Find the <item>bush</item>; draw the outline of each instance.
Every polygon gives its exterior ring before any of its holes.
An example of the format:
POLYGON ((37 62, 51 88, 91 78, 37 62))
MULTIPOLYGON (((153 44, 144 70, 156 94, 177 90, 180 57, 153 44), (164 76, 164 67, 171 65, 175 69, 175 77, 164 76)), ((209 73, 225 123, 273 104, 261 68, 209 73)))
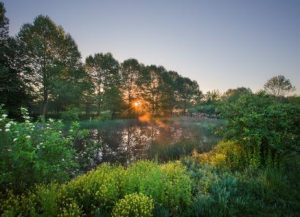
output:
POLYGON ((298 196, 299 190, 291 189, 292 183, 287 178, 284 172, 275 168, 265 168, 261 169, 250 167, 246 170, 233 172, 224 167, 217 167, 212 164, 197 163, 192 159, 185 159, 183 162, 186 166, 192 180, 192 191, 193 195, 192 212, 191 216, 267 216, 296 216, 300 209, 298 196))
POLYGON ((56 181, 61 182, 67 180, 75 173, 77 166, 75 162, 75 152, 72 146, 73 137, 70 135, 68 136, 63 133, 63 126, 62 122, 50 120, 46 122, 31 122, 26 109, 22 109, 23 117, 25 121, 22 123, 17 122, 8 119, 6 114, 0 109, 0 157, 1 161, 0 166, 1 173, 0 178, 0 190, 12 189, 21 192, 35 184, 42 183, 48 183, 52 181, 56 181))
POLYGON ((72 108, 68 110, 61 113, 61 119, 64 121, 68 122, 79 121, 80 110, 76 108, 72 108))
POLYGON ((112 217, 149 217, 153 216, 152 214, 154 206, 154 200, 149 197, 142 194, 133 193, 133 194, 126 195, 125 198, 118 201, 113 209, 112 213, 112 217))
MULTIPOLYGON (((260 94, 257 95, 251 94, 241 96, 238 100, 231 103, 224 104, 221 110, 222 116, 228 120, 226 127, 222 130, 225 139, 235 141, 243 146, 245 151, 247 151, 248 156, 252 155, 256 160, 259 156, 258 163, 262 166, 264 166, 272 161, 277 161, 284 156, 300 150, 300 126, 300 111, 299 106, 274 99, 274 98, 260 94)), ((250 161, 253 158, 249 157, 250 161)))
POLYGON ((106 164, 103 164, 96 169, 74 179, 68 183, 63 186, 62 191, 63 198, 61 199, 67 201, 70 199, 76 201, 76 203, 81 205, 84 212, 89 215, 93 214, 97 211, 106 212, 110 212, 112 208, 118 199, 122 197, 122 192, 123 180, 125 172, 122 167, 116 167, 110 166, 106 164))
POLYGON ((174 215, 179 213, 186 208, 190 204, 191 200, 191 181, 186 172, 185 168, 178 162, 163 164, 160 167, 158 164, 148 161, 140 161, 128 167, 126 172, 125 185, 125 194, 128 194, 136 192, 142 193, 153 198, 158 205, 164 206, 168 211, 174 215))
POLYGON ((214 148, 211 152, 198 154, 197 152, 193 152, 193 158, 202 163, 208 163, 218 167, 223 167, 231 169, 241 169, 245 168, 249 166, 256 168, 259 163, 259 156, 256 156, 257 160, 253 154, 250 157, 248 154, 245 150, 244 147, 236 142, 230 141, 220 141, 214 148))
POLYGON ((61 203, 60 192, 60 186, 56 184, 53 184, 44 186, 38 186, 31 191, 26 194, 16 195, 11 192, 7 195, 7 199, 2 202, 0 212, 3 213, 2 216, 29 216, 27 217, 36 216, 43 216, 47 217, 64 216, 68 217, 75 216, 73 217, 81 216, 81 210, 75 202, 70 200, 66 203, 61 203))
MULTIPOLYGON (((29 194, 25 194, 21 196, 15 195, 7 196, 3 203, 2 210, 6 213, 13 213, 28 216, 38 213, 47 213, 51 216, 72 214, 72 207, 74 207, 76 213, 82 213, 82 215, 90 216, 103 215, 109 216, 118 201, 123 198, 128 198, 119 204, 127 203, 132 204, 127 201, 136 196, 130 196, 126 197, 126 195, 138 195, 138 202, 140 195, 144 195, 142 201, 147 197, 151 198, 151 213, 155 205, 155 213, 160 213, 160 216, 166 216, 168 213, 173 216, 184 214, 183 211, 189 207, 191 203, 191 181, 183 165, 177 162, 160 165, 149 161, 140 161, 131 165, 126 169, 120 166, 111 166, 104 163, 96 169, 78 177, 62 185, 53 185, 46 187, 38 187, 32 190, 29 194)), ((119 213, 120 208, 115 208, 113 213, 119 213)), ((132 207, 130 204, 129 211, 132 207)), ((120 207, 120 204, 115 207, 120 207)))

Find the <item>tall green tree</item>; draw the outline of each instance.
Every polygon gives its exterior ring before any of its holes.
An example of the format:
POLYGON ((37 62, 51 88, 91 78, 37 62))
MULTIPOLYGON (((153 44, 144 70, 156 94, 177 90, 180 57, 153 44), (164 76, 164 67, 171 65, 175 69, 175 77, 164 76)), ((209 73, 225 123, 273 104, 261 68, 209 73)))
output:
POLYGON ((57 25, 47 16, 37 16, 32 24, 27 24, 23 25, 17 37, 20 45, 20 54, 22 62, 21 72, 22 71, 28 81, 28 86, 33 89, 36 94, 38 99, 42 101, 42 116, 46 115, 50 98, 53 97, 53 93, 57 85, 53 85, 60 79, 68 80, 67 78, 71 76, 71 72, 78 69, 81 65, 80 60, 80 54, 76 44, 70 35, 65 33, 62 27, 57 25))
POLYGON ((101 53, 98 53, 93 56, 89 56, 86 58, 85 67, 89 75, 94 86, 94 91, 96 96, 98 115, 104 107, 104 104, 108 104, 103 100, 108 98, 104 96, 106 91, 110 90, 110 88, 115 89, 115 87, 119 85, 120 80, 119 69, 119 64, 117 60, 116 61, 110 52, 105 54, 101 53))
POLYGON ((164 94, 162 90, 163 84, 162 76, 160 75, 166 70, 162 67, 158 67, 154 65, 150 65, 152 66, 143 67, 143 70, 141 70, 141 76, 140 76, 138 81, 138 85, 140 89, 140 94, 144 101, 147 102, 149 108, 147 109, 153 114, 157 114, 161 111, 162 107, 162 95, 164 94))
POLYGON ((132 113, 131 109, 133 101, 139 97, 140 97, 140 89, 138 86, 138 82, 139 78, 141 75, 141 71, 143 66, 135 59, 129 59, 124 61, 121 65, 121 86, 123 97, 123 99, 127 106, 127 109, 128 113, 132 113))
POLYGON ((286 78, 282 75, 277 75, 279 76, 275 76, 270 79, 265 83, 264 88, 267 92, 268 93, 275 96, 285 96, 286 94, 295 90, 295 87, 291 84, 290 80, 286 78))
POLYGON ((176 89, 178 105, 179 108, 183 109, 184 112, 186 112, 189 107, 196 104, 200 99, 202 94, 200 90, 199 89, 198 83, 195 81, 193 81, 188 78, 183 77, 179 76, 176 81, 176 89))
POLYGON ((28 101, 27 94, 26 96, 24 83, 21 76, 16 69, 16 58, 17 44, 14 38, 9 37, 8 32, 9 34, 9 20, 5 15, 6 11, 3 3, 0 1, 0 104, 4 104, 9 113, 9 116, 14 117, 19 117, 19 108, 26 103, 26 99, 28 101))

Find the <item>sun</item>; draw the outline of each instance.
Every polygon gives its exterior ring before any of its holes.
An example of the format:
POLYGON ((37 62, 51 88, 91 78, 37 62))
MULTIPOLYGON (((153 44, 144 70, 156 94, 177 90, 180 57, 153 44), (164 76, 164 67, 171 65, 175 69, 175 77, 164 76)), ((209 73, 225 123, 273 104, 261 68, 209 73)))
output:
POLYGON ((133 104, 134 107, 139 108, 141 106, 141 102, 139 101, 135 101, 133 104))

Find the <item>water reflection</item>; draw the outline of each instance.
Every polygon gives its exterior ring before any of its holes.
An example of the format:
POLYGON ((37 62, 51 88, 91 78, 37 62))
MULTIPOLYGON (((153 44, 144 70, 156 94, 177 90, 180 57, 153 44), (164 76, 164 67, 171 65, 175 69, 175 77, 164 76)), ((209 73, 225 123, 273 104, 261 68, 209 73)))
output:
POLYGON ((101 125, 95 128, 89 130, 89 136, 83 140, 78 142, 77 147, 80 163, 85 169, 89 169, 103 162, 118 163, 125 165, 130 163, 139 159, 153 159, 155 158, 160 161, 173 160, 179 158, 180 156, 189 154, 195 149, 199 151, 208 151, 217 139, 210 128, 192 123, 183 122, 153 123, 143 123, 136 121, 126 121, 121 123, 117 122, 110 122, 109 124, 101 125))

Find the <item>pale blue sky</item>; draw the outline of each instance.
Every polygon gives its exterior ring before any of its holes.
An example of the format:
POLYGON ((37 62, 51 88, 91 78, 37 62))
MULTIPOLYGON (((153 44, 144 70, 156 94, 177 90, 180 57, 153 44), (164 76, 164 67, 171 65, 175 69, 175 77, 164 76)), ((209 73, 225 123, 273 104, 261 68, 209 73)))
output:
POLYGON ((224 91, 229 88, 243 86, 252 88, 254 91, 260 89, 267 80, 275 75, 282 74, 290 79, 300 94, 300 0, 169 0, 52 0, 3 0, 10 20, 10 34, 15 35, 19 30, 21 25, 32 21, 39 14, 49 15, 56 23, 63 26, 66 31, 70 33, 77 43, 83 57, 99 52, 110 52, 120 61, 129 58, 135 58, 146 64, 162 65, 169 70, 174 70, 198 82, 202 91, 217 89, 224 91))

